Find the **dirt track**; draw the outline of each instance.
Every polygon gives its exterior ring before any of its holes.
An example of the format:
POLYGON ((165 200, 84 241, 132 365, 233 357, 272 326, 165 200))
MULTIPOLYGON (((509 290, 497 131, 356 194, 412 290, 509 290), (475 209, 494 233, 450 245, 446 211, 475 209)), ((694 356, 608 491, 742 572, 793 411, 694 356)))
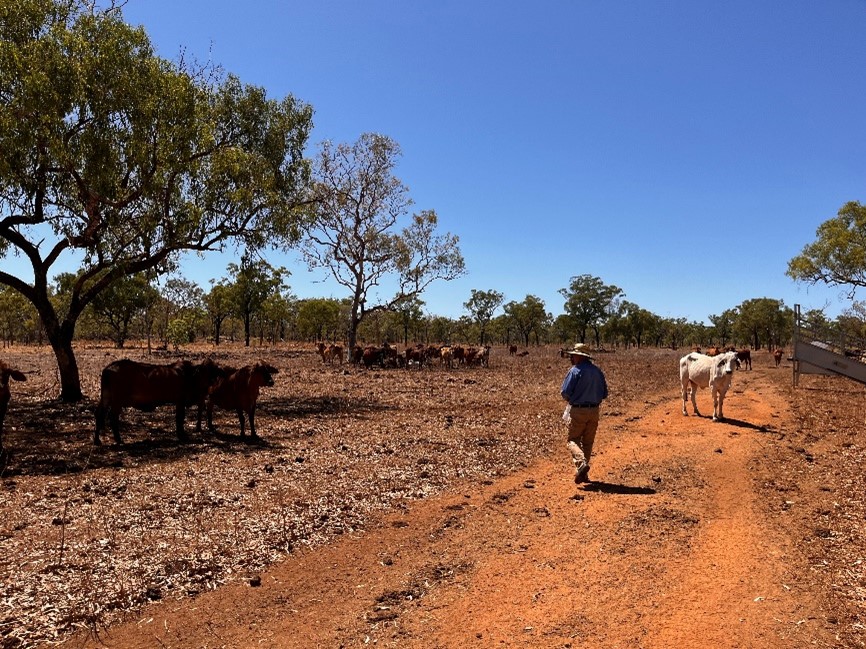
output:
MULTIPOLYGON (((790 366, 777 371, 764 360, 751 372, 739 372, 726 402, 726 422, 681 415, 678 388, 666 372, 655 394, 646 394, 602 415, 590 485, 576 487, 564 443, 519 472, 495 480, 465 481, 437 496, 405 503, 359 533, 345 535, 318 549, 300 550, 262 574, 260 583, 237 582, 182 602, 166 601, 148 607, 131 622, 112 626, 96 640, 77 638, 69 646, 104 647, 347 647, 369 645, 401 647, 735 647, 858 646, 852 603, 830 598, 834 576, 820 571, 803 522, 814 520, 813 508, 838 498, 834 486, 812 474, 812 459, 803 463, 790 388, 790 366)), ((547 419, 559 406, 554 397, 534 404, 547 419)), ((712 411, 707 391, 697 397, 704 412, 712 411)), ((564 375, 565 364, 551 369, 554 376, 564 375)))

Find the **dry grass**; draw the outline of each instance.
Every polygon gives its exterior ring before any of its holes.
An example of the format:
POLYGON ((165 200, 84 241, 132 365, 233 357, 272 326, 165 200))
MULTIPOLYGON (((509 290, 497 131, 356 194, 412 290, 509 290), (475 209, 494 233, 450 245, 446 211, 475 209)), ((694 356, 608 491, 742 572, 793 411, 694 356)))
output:
MULTIPOLYGON (((174 437, 172 409, 123 413, 124 446, 92 446, 93 408, 100 368, 118 357, 144 358, 144 350, 78 349, 83 389, 89 399, 72 407, 49 399, 60 391, 50 349, 4 349, 2 359, 28 373, 28 382, 14 384, 5 442, 11 453, 0 470, 0 647, 18 649, 61 640, 83 627, 98 631, 150 600, 189 597, 232 580, 248 580, 288 553, 375 524, 378 513, 455 486, 460 481, 489 481, 525 466, 561 442, 559 385, 568 365, 551 349, 532 349, 529 357, 509 357, 501 347, 493 350, 490 369, 365 370, 347 366, 325 366, 310 344, 256 349, 225 347, 162 354, 163 361, 207 356, 237 366, 263 357, 279 368, 276 387, 263 389, 257 421, 261 441, 241 441, 234 414, 221 413, 216 434, 192 433, 190 443, 182 444, 174 437)), ((784 387, 791 374, 779 372, 779 383, 788 391, 801 428, 779 435, 766 460, 778 464, 778 481, 765 485, 769 509, 777 508, 779 524, 789 525, 814 555, 816 579, 827 581, 828 605, 846 617, 845 629, 856 629, 861 620, 864 597, 862 559, 866 550, 860 529, 866 510, 863 502, 866 398, 861 387, 839 379, 807 377, 797 391, 784 387), (814 509, 778 507, 778 493, 785 499, 814 498, 814 509)), ((676 385, 675 371, 660 376, 643 370, 648 366, 675 367, 678 352, 647 350, 600 357, 613 391, 607 412, 617 413, 633 402, 656 401, 676 385)))

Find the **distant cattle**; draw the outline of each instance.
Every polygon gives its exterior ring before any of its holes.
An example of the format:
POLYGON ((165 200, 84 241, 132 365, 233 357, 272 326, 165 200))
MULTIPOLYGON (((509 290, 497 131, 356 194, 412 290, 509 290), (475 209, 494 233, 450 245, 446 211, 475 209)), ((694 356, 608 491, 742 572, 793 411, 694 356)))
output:
POLYGON ((781 348, 777 348, 773 353, 774 360, 775 364, 775 367, 779 367, 781 363, 784 353, 781 348))
POLYGON ((696 391, 700 388, 710 387, 713 401, 713 421, 723 420, 723 406, 725 395, 730 387, 733 373, 738 364, 735 352, 726 352, 713 357, 695 353, 691 353, 681 358, 679 366, 683 405, 682 409, 683 415, 687 415, 687 402, 690 391, 694 415, 700 415, 696 402, 696 391))
POLYGON ((319 342, 317 346, 317 350, 321 357, 322 357, 323 363, 332 364, 335 359, 341 364, 343 363, 343 346, 336 344, 327 344, 323 342, 319 342))
POLYGON ((161 365, 139 362, 128 359, 121 359, 111 363, 103 369, 100 379, 101 394, 96 410, 96 420, 94 444, 101 445, 100 434, 108 416, 116 444, 122 444, 119 428, 119 418, 123 407, 131 407, 144 411, 152 411, 159 405, 175 404, 176 431, 179 439, 185 440, 184 422, 186 407, 193 405, 199 406, 197 429, 201 428, 202 410, 210 387, 226 374, 225 370, 209 359, 198 365, 189 361, 180 361, 167 365, 161 365))
POLYGON ((9 387, 9 380, 22 381, 26 381, 26 376, 20 371, 11 367, 0 361, 0 452, 3 448, 3 423, 10 399, 11 395, 9 387))
POLYGON ((255 426, 255 413, 257 400, 260 392, 260 388, 274 385, 273 375, 278 374, 278 369, 267 363, 261 361, 233 371, 216 383, 210 391, 207 404, 207 421, 209 430, 214 430, 212 415, 214 406, 227 410, 234 410, 239 418, 241 438, 245 435, 245 424, 244 413, 249 421, 250 433, 252 437, 257 437, 255 426))
POLYGON ((517 354, 518 348, 516 345, 510 345, 509 348, 509 355, 513 355, 512 356, 517 354))
POLYGON ((749 349, 742 349, 736 351, 736 356, 738 361, 745 367, 749 370, 753 369, 752 368, 752 364, 751 353, 749 349))
POLYGON ((713 357, 718 355, 723 352, 722 348, 716 346, 712 346, 707 348, 705 355, 713 357))
POLYGON ((451 346, 443 346, 440 350, 440 358, 443 366, 449 369, 453 368, 453 352, 451 346))

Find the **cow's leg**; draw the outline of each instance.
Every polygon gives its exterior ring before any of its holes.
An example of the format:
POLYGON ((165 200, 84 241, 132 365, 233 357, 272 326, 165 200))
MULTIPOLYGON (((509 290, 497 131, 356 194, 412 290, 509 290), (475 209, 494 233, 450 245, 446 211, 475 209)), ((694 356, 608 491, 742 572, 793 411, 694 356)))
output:
POLYGON ((688 416, 687 407, 689 386, 687 381, 683 381, 681 386, 682 402, 682 413, 684 416, 688 416))
POLYGON ((214 433, 215 429, 212 420, 213 404, 211 400, 208 400, 206 408, 206 414, 208 430, 214 433))
POLYGON ((95 414, 95 422, 94 445, 101 445, 100 434, 101 430, 104 428, 105 420, 105 409, 101 404, 97 406, 95 414))
POLYGON ((122 445, 122 440, 119 431, 119 424, 120 408, 110 408, 109 411, 109 418, 115 443, 118 445, 122 445))
POLYGON ((711 388, 712 393, 713 405, 713 415, 712 420, 717 422, 720 418, 721 408, 720 394, 714 384, 711 388))
POLYGON ((693 411, 696 416, 700 416, 696 401, 697 386, 694 382, 690 382, 689 384, 691 395, 691 400, 693 408, 693 411))
POLYGON ((725 391, 718 391, 718 420, 724 420, 723 411, 723 404, 725 396, 725 391))
POLYGON ((184 429, 185 411, 185 405, 181 403, 177 405, 176 412, 176 430, 179 441, 187 441, 187 436, 184 429))

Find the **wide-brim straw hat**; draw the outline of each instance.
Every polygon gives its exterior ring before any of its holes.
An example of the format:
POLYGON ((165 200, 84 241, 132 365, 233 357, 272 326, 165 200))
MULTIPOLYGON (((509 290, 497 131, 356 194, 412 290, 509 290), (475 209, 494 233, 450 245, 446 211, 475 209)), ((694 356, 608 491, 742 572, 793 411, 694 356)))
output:
POLYGON ((589 354, 590 348, 587 344, 583 343, 576 343, 572 349, 567 352, 569 356, 573 355, 577 355, 592 359, 593 357, 589 354))

